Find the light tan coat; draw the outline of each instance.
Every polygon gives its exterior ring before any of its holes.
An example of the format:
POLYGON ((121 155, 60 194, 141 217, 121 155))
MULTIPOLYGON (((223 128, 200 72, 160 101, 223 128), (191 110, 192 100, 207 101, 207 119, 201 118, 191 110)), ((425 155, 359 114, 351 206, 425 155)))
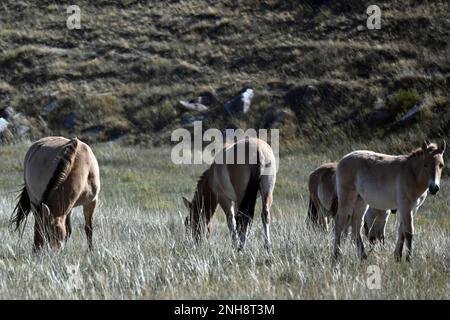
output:
POLYGON ((40 250, 46 237, 51 245, 58 248, 62 246, 64 240, 68 239, 71 233, 70 215, 73 208, 79 206, 83 206, 86 225, 85 229, 89 247, 92 248, 92 222, 100 188, 99 166, 96 159, 90 147, 76 138, 70 140, 63 137, 46 137, 32 144, 25 157, 24 166, 24 178, 25 184, 11 221, 18 229, 29 213, 33 212, 35 217, 34 250, 40 250))
POLYGON ((248 227, 252 222, 257 195, 260 194, 262 198, 262 219, 264 230, 265 247, 270 248, 270 234, 269 230, 270 216, 270 210, 273 199, 272 195, 276 179, 276 159, 270 146, 262 140, 252 138, 241 140, 224 148, 215 158, 214 162, 202 175, 198 182, 192 202, 183 197, 185 204, 191 212, 186 219, 186 226, 191 230, 196 241, 201 239, 205 225, 209 233, 211 220, 218 205, 221 206, 226 215, 227 223, 232 240, 232 244, 242 250, 245 245, 248 227))
POLYGON ((367 151, 355 151, 345 156, 338 164, 336 171, 336 182, 338 198, 338 209, 335 230, 335 246, 334 253, 336 257, 340 257, 340 246, 341 234, 348 222, 351 222, 354 238, 357 244, 358 253, 361 258, 366 257, 363 243, 361 237, 361 230, 362 218, 367 205, 377 209, 384 210, 391 208, 397 208, 400 215, 400 222, 399 233, 395 252, 396 258, 401 259, 404 244, 406 241, 406 259, 410 260, 414 230, 413 218, 415 209, 420 203, 422 198, 428 189, 432 195, 439 191, 442 169, 444 165, 443 156, 445 149, 445 143, 440 146, 433 144, 424 143, 422 148, 409 155, 393 156, 367 151))
MULTIPOLYGON (((336 189, 336 172, 337 162, 322 164, 310 174, 308 183, 310 199, 308 213, 308 222, 320 225, 323 229, 328 230, 329 221, 332 219, 334 220, 338 209, 338 201, 336 189)), ((385 228, 390 212, 385 210, 380 210, 369 207, 364 216, 364 223, 366 235, 373 244, 377 240, 384 243, 385 233, 385 228)))

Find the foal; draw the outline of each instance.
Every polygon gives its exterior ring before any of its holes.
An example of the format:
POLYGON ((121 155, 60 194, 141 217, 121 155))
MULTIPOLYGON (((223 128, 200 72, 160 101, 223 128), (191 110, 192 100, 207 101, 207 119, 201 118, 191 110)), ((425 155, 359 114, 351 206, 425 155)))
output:
POLYGON ((400 224, 398 238, 395 250, 395 256, 401 261, 404 243, 406 242, 406 260, 410 261, 412 250, 412 243, 414 231, 413 218, 414 213, 427 191, 434 195, 439 191, 441 174, 444 166, 443 155, 445 151, 445 141, 440 146, 424 142, 422 147, 409 155, 392 156, 368 151, 355 151, 345 156, 338 164, 336 174, 336 182, 338 198, 338 208, 335 229, 334 255, 337 259, 341 254, 340 248, 341 234, 348 222, 352 223, 352 233, 357 245, 358 254, 362 259, 367 258, 361 236, 361 230, 362 218, 367 206, 383 210, 391 208, 398 208, 400 216, 400 224))

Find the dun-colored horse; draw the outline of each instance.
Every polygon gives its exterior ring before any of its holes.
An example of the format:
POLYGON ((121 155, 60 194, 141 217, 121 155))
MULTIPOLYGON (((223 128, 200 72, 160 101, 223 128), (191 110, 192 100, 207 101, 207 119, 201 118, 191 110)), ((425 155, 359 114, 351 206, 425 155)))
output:
MULTIPOLYGON (((318 225, 327 231, 330 219, 335 219, 338 207, 338 201, 336 189, 336 172, 337 162, 325 163, 310 173, 308 182, 309 192, 308 222, 314 225, 318 225)), ((366 235, 373 244, 377 239, 384 244, 385 232, 385 226, 390 213, 388 211, 368 208, 364 217, 364 223, 366 235)))
POLYGON ((45 238, 52 247, 60 248, 65 240, 69 238, 72 230, 70 220, 71 211, 74 207, 83 206, 85 221, 85 230, 89 247, 92 250, 92 230, 93 216, 100 188, 99 169, 97 161, 90 147, 76 138, 71 140, 61 137, 46 137, 34 143, 29 149, 25 157, 24 166, 24 179, 25 183, 11 220, 17 231, 30 212, 34 213, 35 220, 34 229, 34 241, 33 250, 38 251, 44 243, 45 238))
POLYGON ((273 199, 272 195, 276 179, 276 160, 270 145, 259 139, 252 138, 241 140, 231 145, 224 147, 222 151, 218 153, 210 167, 200 176, 192 202, 183 197, 184 201, 190 212, 185 224, 191 231, 193 236, 197 241, 201 239, 206 228, 210 233, 211 227, 211 220, 219 204, 226 215, 227 224, 231 237, 233 246, 237 246, 241 251, 245 246, 248 228, 253 219, 256 201, 259 192, 262 199, 262 211, 261 215, 264 231, 265 247, 269 248, 271 243, 269 230, 270 216, 270 210, 273 199))
POLYGON ((406 242, 406 258, 408 262, 411 258, 414 229, 413 218, 414 212, 421 203, 428 189, 431 194, 435 194, 439 191, 441 173, 444 166, 443 155, 445 151, 445 141, 441 146, 424 142, 421 148, 408 155, 393 156, 367 151, 355 151, 345 156, 338 164, 336 171, 336 182, 338 198, 338 210, 336 218, 334 252, 336 258, 341 255, 340 249, 341 235, 348 222, 352 222, 352 233, 357 245, 358 255, 362 258, 366 257, 365 251, 361 236, 362 219, 367 205, 382 210, 387 210, 391 208, 398 208, 400 217, 400 222, 398 238, 395 250, 395 255, 399 261, 402 256, 404 243, 406 242))

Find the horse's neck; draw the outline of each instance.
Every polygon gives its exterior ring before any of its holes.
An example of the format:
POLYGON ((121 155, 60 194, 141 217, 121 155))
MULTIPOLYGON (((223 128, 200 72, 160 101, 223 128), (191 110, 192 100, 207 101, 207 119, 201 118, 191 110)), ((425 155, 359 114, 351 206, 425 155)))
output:
POLYGON ((411 168, 413 170, 411 170, 415 178, 416 184, 417 182, 417 187, 421 190, 421 194, 425 191, 427 187, 428 182, 425 176, 423 171, 424 169, 424 164, 423 159, 420 155, 416 157, 408 158, 408 164, 411 168), (422 191, 423 188, 423 192, 422 191))

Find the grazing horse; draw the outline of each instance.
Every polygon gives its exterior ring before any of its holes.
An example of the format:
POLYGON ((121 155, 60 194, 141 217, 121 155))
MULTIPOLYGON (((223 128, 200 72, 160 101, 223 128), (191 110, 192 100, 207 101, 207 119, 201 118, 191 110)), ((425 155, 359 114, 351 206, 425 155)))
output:
POLYGON ((24 166, 24 178, 25 184, 21 192, 19 200, 11 218, 11 223, 18 230, 21 224, 27 217, 30 212, 34 213, 35 220, 34 229, 34 239, 33 252, 39 251, 46 239, 53 248, 61 248, 64 241, 70 237, 71 231, 70 215, 74 207, 83 206, 85 221, 85 230, 89 248, 92 249, 92 228, 93 216, 100 189, 99 169, 97 161, 90 147, 76 138, 70 140, 63 137, 46 137, 32 144, 25 157, 24 166))
POLYGON ((271 147, 262 140, 254 138, 240 140, 233 144, 224 147, 215 157, 213 162, 207 170, 203 173, 198 181, 192 202, 183 197, 183 201, 189 210, 189 214, 185 222, 186 226, 192 233, 195 240, 199 241, 202 237, 206 228, 209 234, 211 230, 211 220, 219 204, 225 213, 228 227, 231 237, 233 247, 237 246, 240 251, 245 247, 248 228, 253 219, 256 201, 259 192, 262 199, 262 211, 261 216, 264 229, 265 248, 270 249, 270 234, 269 230, 270 216, 270 210, 273 199, 272 195, 276 179, 276 160, 271 147))
MULTIPOLYGON (((309 192, 308 222, 319 225, 327 232, 330 219, 335 219, 338 207, 338 201, 336 189, 336 172, 337 162, 325 163, 310 173, 308 182, 309 192)), ((378 210, 373 208, 369 208, 364 216, 366 235, 373 244, 377 240, 384 243, 385 231, 385 226, 390 213, 385 210, 378 210)))
POLYGON ((424 142, 421 148, 408 155, 393 156, 367 151, 354 151, 343 157, 338 164, 336 171, 336 182, 338 198, 338 209, 335 226, 335 233, 334 254, 337 259, 341 255, 340 246, 341 234, 348 222, 352 222, 352 233, 357 245, 358 256, 363 259, 367 257, 365 251, 361 236, 361 229, 362 219, 367 205, 382 210, 387 210, 391 208, 398 208, 400 216, 400 223, 397 244, 394 252, 397 260, 401 260, 404 245, 406 241, 406 260, 410 261, 412 250, 412 243, 414 231, 413 215, 428 190, 432 194, 436 194, 439 190, 440 179, 444 164, 443 155, 445 151, 445 141, 441 146, 424 142))

